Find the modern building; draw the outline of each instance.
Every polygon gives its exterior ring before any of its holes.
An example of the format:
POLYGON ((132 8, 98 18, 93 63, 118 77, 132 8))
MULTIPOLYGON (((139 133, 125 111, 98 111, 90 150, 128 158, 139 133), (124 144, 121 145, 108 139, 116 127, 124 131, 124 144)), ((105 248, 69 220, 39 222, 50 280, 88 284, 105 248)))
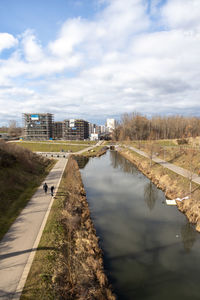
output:
POLYGON ((106 132, 106 127, 107 126, 103 125, 98 126, 100 127, 100 133, 102 134, 106 132))
POLYGON ((54 122, 54 135, 53 135, 55 139, 63 139, 63 132, 64 122, 54 122))
POLYGON ((80 119, 72 119, 68 120, 64 120, 63 125, 63 138, 67 140, 84 140, 89 138, 89 124, 87 121, 80 119))
POLYGON ((107 119, 106 126, 108 130, 108 132, 112 132, 116 127, 116 120, 114 119, 107 119))
POLYGON ((23 114, 24 122, 24 138, 27 140, 45 140, 52 139, 53 137, 53 114, 47 113, 42 113, 33 114, 29 113, 25 113, 23 114))

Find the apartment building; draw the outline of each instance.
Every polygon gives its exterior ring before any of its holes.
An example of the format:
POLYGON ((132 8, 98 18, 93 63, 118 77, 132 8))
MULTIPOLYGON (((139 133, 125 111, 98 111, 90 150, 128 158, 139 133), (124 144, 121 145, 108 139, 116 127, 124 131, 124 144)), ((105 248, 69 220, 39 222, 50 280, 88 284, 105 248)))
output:
POLYGON ((29 113, 25 113, 23 114, 24 122, 24 138, 27 140, 48 140, 53 138, 53 114, 47 113, 35 113, 33 114, 29 113))
POLYGON ((64 120, 63 125, 63 138, 67 140, 84 140, 89 138, 89 122, 86 121, 81 119, 71 119, 67 120, 64 120))

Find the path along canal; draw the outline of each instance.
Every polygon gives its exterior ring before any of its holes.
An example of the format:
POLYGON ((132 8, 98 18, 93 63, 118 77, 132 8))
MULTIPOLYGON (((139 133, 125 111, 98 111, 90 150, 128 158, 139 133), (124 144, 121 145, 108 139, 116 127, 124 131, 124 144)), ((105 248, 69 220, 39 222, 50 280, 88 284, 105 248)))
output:
POLYGON ((200 286, 199 282, 200 270, 200 236, 188 222, 183 214, 178 211, 177 206, 166 206, 164 193, 153 184, 128 161, 116 152, 112 151, 99 158, 90 159, 81 171, 92 218, 100 240, 100 245, 104 252, 105 269, 118 299, 123 300, 129 299, 176 300, 189 300, 200 299, 200 286))

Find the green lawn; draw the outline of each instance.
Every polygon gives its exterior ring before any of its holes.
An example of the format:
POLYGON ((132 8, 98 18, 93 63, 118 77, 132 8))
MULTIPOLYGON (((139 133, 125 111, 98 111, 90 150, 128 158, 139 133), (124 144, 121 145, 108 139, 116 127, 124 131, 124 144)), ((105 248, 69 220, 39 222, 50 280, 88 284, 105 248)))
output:
POLYGON ((57 144, 74 144, 89 145, 93 145, 97 143, 96 141, 91 141, 87 140, 89 141, 77 140, 52 140, 36 141, 32 140, 34 141, 23 141, 25 142, 36 143, 57 144))
POLYGON ((33 142, 22 142, 24 141, 20 142, 14 143, 20 146, 30 150, 34 152, 61 152, 62 150, 65 152, 69 152, 67 151, 73 152, 77 152, 84 149, 88 147, 88 145, 67 145, 62 143, 60 144, 49 143, 37 142, 31 143, 33 142))

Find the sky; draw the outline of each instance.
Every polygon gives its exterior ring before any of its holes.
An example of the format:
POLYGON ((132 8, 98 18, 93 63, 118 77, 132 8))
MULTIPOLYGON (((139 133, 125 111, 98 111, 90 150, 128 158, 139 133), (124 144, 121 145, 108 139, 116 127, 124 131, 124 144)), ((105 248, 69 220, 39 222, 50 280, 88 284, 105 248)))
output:
POLYGON ((119 118, 124 113, 139 112, 149 117, 157 115, 167 116, 180 114, 186 116, 200 116, 200 0, 46 0, 0 0, 0 126, 7 125, 10 120, 15 120, 22 126, 22 113, 53 113, 55 120, 59 121, 70 118, 81 118, 99 124, 104 124, 107 118, 119 118))

